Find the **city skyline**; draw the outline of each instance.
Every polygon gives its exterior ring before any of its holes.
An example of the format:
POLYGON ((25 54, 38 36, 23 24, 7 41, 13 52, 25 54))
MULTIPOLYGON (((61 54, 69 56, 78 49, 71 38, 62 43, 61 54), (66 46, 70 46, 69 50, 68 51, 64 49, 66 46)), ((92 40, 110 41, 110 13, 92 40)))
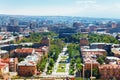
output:
POLYGON ((43 16, 72 16, 89 17, 96 17, 100 18, 98 17, 109 18, 120 18, 119 16, 120 10, 120 1, 118 0, 105 0, 107 1, 101 0, 43 0, 45 1, 41 0, 35 0, 37 1, 33 0, 0 0, 0 14, 4 14, 17 15, 26 15, 43 16))

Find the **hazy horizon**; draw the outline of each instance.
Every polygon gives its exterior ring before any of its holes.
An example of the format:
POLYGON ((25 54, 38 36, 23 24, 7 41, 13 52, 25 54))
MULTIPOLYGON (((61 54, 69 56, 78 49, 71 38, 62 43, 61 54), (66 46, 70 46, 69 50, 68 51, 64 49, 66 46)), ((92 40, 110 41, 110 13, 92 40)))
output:
POLYGON ((0 0, 0 14, 15 15, 20 15, 37 16, 70 16, 85 17, 89 17, 106 18, 120 18, 119 14, 120 12, 120 1, 118 0, 105 0, 107 1, 101 0, 43 0, 45 1, 41 0, 0 0))

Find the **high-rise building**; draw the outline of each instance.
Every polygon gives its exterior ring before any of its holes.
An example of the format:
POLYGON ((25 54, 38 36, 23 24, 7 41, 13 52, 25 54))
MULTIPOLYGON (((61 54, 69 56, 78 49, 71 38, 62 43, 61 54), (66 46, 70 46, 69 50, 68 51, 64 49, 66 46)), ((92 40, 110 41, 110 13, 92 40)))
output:
POLYGON ((115 22, 112 23, 112 28, 116 28, 117 27, 117 23, 115 22))
POLYGON ((9 21, 10 26, 18 26, 19 25, 18 20, 14 19, 10 19, 10 23, 9 21))
POLYGON ((19 32, 20 30, 19 23, 18 25, 18 20, 14 19, 10 19, 9 21, 9 25, 7 27, 7 31, 12 32, 19 32))
POLYGON ((12 32, 19 32, 20 31, 20 27, 18 26, 7 26, 7 31, 12 32))
POLYGON ((38 23, 36 22, 31 22, 29 25, 30 29, 38 28, 38 23))

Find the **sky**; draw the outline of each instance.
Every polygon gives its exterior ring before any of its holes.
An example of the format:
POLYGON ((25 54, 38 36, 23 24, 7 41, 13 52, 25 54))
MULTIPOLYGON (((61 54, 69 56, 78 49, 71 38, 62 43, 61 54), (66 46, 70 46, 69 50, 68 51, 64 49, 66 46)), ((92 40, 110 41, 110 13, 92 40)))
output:
POLYGON ((72 16, 89 17, 93 17, 110 18, 120 18, 120 0, 0 0, 0 14, 4 14, 19 15, 26 15, 43 16, 72 16))

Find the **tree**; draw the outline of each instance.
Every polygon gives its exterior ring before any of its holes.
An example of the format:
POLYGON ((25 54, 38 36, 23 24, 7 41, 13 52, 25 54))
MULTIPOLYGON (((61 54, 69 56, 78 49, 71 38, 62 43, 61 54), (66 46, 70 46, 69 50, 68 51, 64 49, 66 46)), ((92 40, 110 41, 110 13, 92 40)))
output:
POLYGON ((105 63, 104 62, 101 58, 98 58, 97 61, 101 64, 105 63))
POLYGON ((82 66, 80 57, 79 56, 76 60, 76 70, 77 70, 76 74, 77 74, 81 77, 82 66))
POLYGON ((19 57, 18 60, 19 62, 24 61, 24 58, 23 57, 19 57))
POLYGON ((53 38, 53 36, 55 36, 59 35, 53 32, 45 32, 41 33, 31 32, 29 38, 24 38, 20 41, 19 41, 15 43, 28 42, 40 42, 42 38, 46 36, 46 37, 53 38))
POLYGON ((74 43, 72 43, 68 45, 68 49, 69 57, 72 58, 80 57, 80 51, 79 53, 80 49, 79 51, 79 45, 74 43))
POLYGON ((57 53, 59 52, 55 53, 53 57, 54 61, 56 61, 58 57, 59 53, 57 53))
POLYGON ((52 68, 54 65, 54 60, 51 58, 50 57, 49 64, 52 68))
POLYGON ((76 63, 79 64, 81 63, 81 59, 79 57, 76 59, 76 63))
POLYGON ((107 55, 112 56, 114 56, 114 54, 115 53, 111 52, 107 55))
POLYGON ((89 34, 88 38, 90 43, 97 42, 101 42, 110 43, 114 43, 118 44, 120 42, 112 36, 103 34, 99 35, 100 34, 89 34))
POLYGON ((105 61, 105 56, 98 56, 97 61, 101 64, 103 64, 105 61))
POLYGON ((49 66, 47 67, 48 71, 52 69, 52 68, 53 67, 49 66))
POLYGON ((90 78, 90 74, 91 74, 90 70, 85 70, 85 76, 86 78, 90 78))
POLYGON ((93 71, 92 73, 93 77, 94 75, 97 79, 101 77, 100 76, 98 69, 99 68, 95 68, 91 71, 93 71))
POLYGON ((74 65, 75 61, 75 59, 73 57, 70 62, 72 66, 74 65))
POLYGON ((41 62, 40 60, 37 64, 37 69, 41 71, 43 71, 45 69, 46 63, 47 61, 45 57, 44 60, 43 58, 41 62))
POLYGON ((74 75, 74 69, 70 69, 69 73, 70 75, 74 75))
POLYGON ((76 64, 76 71, 77 69, 76 75, 77 73, 79 77, 81 77, 82 71, 82 66, 79 62, 79 64, 76 64))
POLYGON ((69 74, 74 74, 75 69, 77 69, 77 71, 81 71, 82 69, 81 61, 80 54, 79 45, 74 43, 72 43, 68 45, 68 51, 67 52, 69 53, 70 63, 70 70, 69 74))
POLYGON ((83 70, 82 69, 82 65, 80 64, 76 64, 76 69, 79 71, 83 70))

